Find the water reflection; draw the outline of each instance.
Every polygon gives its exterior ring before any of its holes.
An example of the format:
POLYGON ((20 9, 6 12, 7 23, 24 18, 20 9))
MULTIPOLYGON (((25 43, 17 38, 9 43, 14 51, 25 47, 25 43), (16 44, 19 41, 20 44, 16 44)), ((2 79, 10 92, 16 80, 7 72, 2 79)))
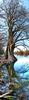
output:
POLYGON ((7 69, 5 65, 4 64, 1 68, 0 66, 0 94, 1 94, 5 93, 8 89, 9 85, 8 86, 9 80, 9 75, 7 69))
POLYGON ((10 63, 10 65, 3 65, 2 67, 0 67, 0 95, 1 95, 11 90, 13 90, 13 92, 11 93, 11 95, 13 97, 13 99, 10 99, 10 95, 7 96, 8 99, 8 96, 9 96, 9 99, 8 100, 15 100, 16 99, 16 100, 29 100, 28 98, 29 98, 29 64, 28 63, 20 63, 20 62, 18 63, 18 61, 14 63, 10 63), (23 99, 21 99, 23 97, 23 99), (24 98, 26 98, 24 99, 24 98), (26 99, 27 98, 27 99, 26 99))

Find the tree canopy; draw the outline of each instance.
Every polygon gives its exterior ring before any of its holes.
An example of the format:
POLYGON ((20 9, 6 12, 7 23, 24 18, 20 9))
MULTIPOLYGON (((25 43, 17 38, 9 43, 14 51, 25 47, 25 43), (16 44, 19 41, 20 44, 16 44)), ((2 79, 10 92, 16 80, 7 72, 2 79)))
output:
POLYGON ((3 6, 2 4, 1 9, 4 10, 2 11, 6 13, 1 14, 3 13, 0 14, 1 18, 6 19, 7 24, 8 28, 8 39, 9 41, 10 39, 9 44, 11 40, 11 42, 14 46, 13 50, 15 48, 21 49, 17 47, 22 46, 26 48, 27 50, 29 48, 29 12, 25 10, 27 9, 24 8, 24 6, 20 5, 20 0, 12 0, 8 1, 10 0, 4 0, 6 1, 3 0, 3 6), (28 43, 26 43, 27 41, 28 43))

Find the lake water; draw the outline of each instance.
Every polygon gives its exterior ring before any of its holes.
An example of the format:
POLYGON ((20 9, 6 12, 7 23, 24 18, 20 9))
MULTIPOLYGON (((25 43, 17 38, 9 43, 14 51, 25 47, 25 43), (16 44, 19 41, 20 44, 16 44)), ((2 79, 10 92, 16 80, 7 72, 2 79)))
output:
MULTIPOLYGON (((22 84, 21 85, 19 89, 19 92, 17 94, 21 95, 19 94, 23 93, 26 94, 27 97, 26 100, 29 100, 29 56, 24 57, 26 56, 20 56, 14 55, 17 57, 17 61, 15 63, 11 63, 8 67, 8 65, 4 65, 1 67, 0 68, 0 95, 4 94, 10 90, 9 87, 9 83, 12 81, 13 82, 14 81, 20 83, 18 84, 22 84), (17 74, 18 78, 17 80, 16 76, 17 74), (2 83, 1 81, 2 79, 2 83), (11 74, 12 73, 14 74, 11 74), (11 81, 10 80, 11 78, 11 81)), ((16 91, 13 95, 15 98, 16 94, 16 91)), ((22 100, 20 99, 15 99, 18 100, 22 100)), ((26 99, 21 99, 24 100, 26 99)), ((12 88, 11 87, 11 89, 12 89, 12 88)), ((13 98, 13 100, 14 100, 14 99, 13 98)))

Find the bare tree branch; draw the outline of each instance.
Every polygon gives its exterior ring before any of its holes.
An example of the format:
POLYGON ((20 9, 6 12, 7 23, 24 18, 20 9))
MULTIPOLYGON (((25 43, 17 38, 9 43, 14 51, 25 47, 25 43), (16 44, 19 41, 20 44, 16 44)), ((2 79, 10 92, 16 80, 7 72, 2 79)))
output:
MULTIPOLYGON (((29 12, 27 12, 25 8, 21 5, 20 6, 19 0, 13 0, 9 1, 9 0, 6 2, 6 0, 5 1, 3 0, 4 2, 4 4, 2 6, 0 11, 3 10, 5 13, 2 14, 1 11, 0 13, 0 17, 4 19, 6 19, 7 24, 8 28, 8 39, 7 46, 7 50, 6 50, 8 54, 8 48, 11 55, 12 53, 13 55, 14 48, 17 47, 17 49, 19 44, 20 46, 20 42, 23 41, 21 44, 22 47, 22 45, 27 48, 27 46, 24 41, 24 40, 28 40, 29 42, 29 12), (19 43, 18 44, 18 42, 19 42, 19 43)), ((7 55, 7 54, 6 53, 6 55, 7 55)))

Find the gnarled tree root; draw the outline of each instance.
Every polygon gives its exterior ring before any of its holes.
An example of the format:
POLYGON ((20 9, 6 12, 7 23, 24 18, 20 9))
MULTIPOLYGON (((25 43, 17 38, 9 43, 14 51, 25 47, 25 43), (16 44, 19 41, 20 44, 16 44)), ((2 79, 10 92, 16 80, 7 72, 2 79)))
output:
POLYGON ((14 62, 18 60, 15 58, 17 57, 13 56, 10 55, 7 60, 5 57, 5 56, 0 57, 0 66, 4 64, 10 64, 10 62, 14 62))

